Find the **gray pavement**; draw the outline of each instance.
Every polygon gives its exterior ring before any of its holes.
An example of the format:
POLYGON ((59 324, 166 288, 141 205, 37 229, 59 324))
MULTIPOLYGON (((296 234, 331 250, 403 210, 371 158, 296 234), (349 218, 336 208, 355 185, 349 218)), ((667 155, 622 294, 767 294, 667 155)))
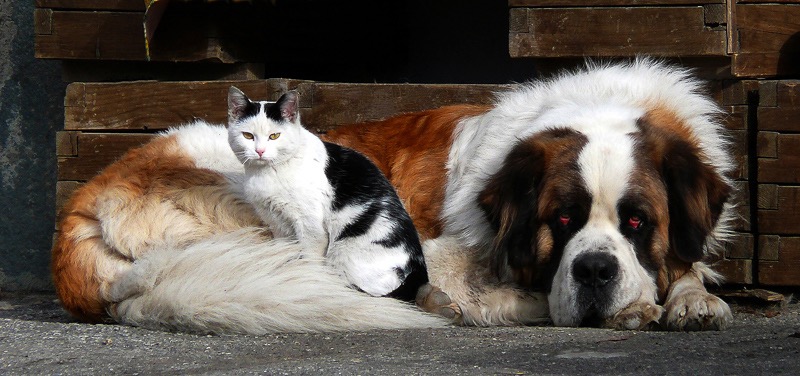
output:
POLYGON ((0 374, 17 375, 73 374, 77 375, 136 374, 286 374, 405 375, 428 374, 590 375, 607 374, 636 375, 755 375, 800 375, 800 304, 795 301, 779 306, 734 305, 735 323, 729 330, 721 332, 687 333, 614 331, 602 329, 537 327, 483 328, 454 327, 445 329, 323 334, 283 334, 260 336, 207 336, 160 332, 116 325, 91 325, 76 323, 62 311, 53 297, 45 294, 0 298, 0 374))

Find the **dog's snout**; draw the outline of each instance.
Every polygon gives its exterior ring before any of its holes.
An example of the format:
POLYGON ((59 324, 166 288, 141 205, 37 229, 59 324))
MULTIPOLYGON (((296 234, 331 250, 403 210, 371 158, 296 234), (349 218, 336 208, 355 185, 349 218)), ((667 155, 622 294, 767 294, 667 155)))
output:
POLYGON ((614 256, 604 253, 589 253, 581 256, 574 261, 573 268, 573 278, 583 286, 594 288, 602 288, 617 276, 619 269, 619 265, 617 260, 614 256))

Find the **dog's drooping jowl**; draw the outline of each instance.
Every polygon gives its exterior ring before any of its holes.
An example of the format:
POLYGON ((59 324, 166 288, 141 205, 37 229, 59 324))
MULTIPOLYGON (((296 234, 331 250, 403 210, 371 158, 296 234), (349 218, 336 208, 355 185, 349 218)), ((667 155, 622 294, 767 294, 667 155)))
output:
MULTIPOLYGON (((727 175, 733 167, 719 109, 688 71, 643 58, 627 64, 595 65, 546 80, 535 81, 498 94, 492 106, 452 106, 397 116, 383 121, 339 127, 323 138, 359 151, 374 162, 393 185, 420 234, 431 284, 445 292, 450 300, 419 294, 419 301, 437 300, 458 308, 457 323, 469 325, 513 325, 549 322, 561 326, 598 326, 626 329, 704 330, 725 328, 732 321, 729 307, 703 287, 719 278, 703 261, 705 256, 720 251, 732 218, 731 183, 727 175)), ((53 258, 54 279, 64 308, 90 322, 109 316, 119 322, 161 328, 223 332, 305 331, 437 326, 442 322, 396 300, 367 296, 347 287, 316 258, 282 260, 286 245, 263 234, 261 221, 236 188, 243 173, 218 126, 201 123, 173 130, 125 156, 76 193, 66 208, 53 258)))

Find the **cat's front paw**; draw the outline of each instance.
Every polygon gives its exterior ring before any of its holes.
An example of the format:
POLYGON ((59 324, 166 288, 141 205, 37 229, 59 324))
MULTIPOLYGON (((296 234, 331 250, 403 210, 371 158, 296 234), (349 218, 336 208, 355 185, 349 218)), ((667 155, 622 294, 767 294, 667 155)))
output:
POLYGON ((422 309, 427 312, 440 315, 450 320, 454 323, 461 323, 462 319, 461 310, 457 304, 453 302, 447 294, 437 287, 430 284, 424 284, 418 291, 416 298, 416 304, 422 309))

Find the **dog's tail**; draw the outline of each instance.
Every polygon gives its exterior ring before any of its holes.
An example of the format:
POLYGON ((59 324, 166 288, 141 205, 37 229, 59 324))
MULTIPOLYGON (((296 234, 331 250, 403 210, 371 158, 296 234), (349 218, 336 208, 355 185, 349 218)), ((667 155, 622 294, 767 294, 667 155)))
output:
POLYGON ((154 250, 138 260, 111 285, 110 296, 114 303, 109 311, 118 322, 155 329, 210 333, 237 333, 260 334, 274 332, 302 332, 439 327, 446 325, 444 319, 423 312, 412 305, 394 299, 373 297, 348 287, 345 281, 325 266, 322 256, 305 254, 296 242, 281 240, 264 241, 254 229, 218 236, 181 250, 154 250))

